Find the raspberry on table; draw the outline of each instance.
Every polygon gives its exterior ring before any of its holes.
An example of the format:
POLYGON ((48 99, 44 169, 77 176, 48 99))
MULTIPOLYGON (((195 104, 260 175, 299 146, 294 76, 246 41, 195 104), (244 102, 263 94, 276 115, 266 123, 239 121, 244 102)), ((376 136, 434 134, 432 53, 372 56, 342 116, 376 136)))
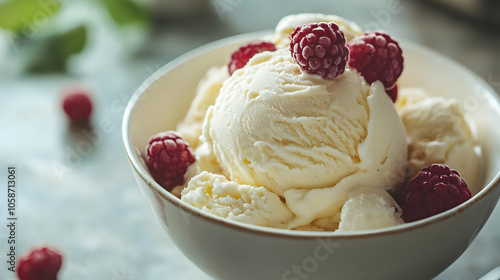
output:
POLYGON ((72 122, 78 123, 87 122, 90 117, 92 110, 92 102, 89 95, 83 92, 72 92, 74 93, 69 93, 64 96, 63 102, 62 106, 64 111, 68 117, 72 122))
POLYGON ((349 55, 349 50, 346 46, 345 36, 337 24, 333 23, 319 22, 321 23, 311 23, 300 26, 294 29, 290 36, 290 49, 293 59, 301 68, 304 72, 321 76, 324 79, 332 79, 342 74, 345 70, 346 62, 349 55))
POLYGON ((247 44, 241 47, 232 54, 230 62, 228 66, 228 72, 231 76, 233 72, 241 68, 247 64, 247 63, 255 54, 266 51, 276 51, 276 47, 275 44, 268 42, 255 42, 247 44))
POLYGON ((60 270, 62 263, 62 257, 61 253, 57 250, 53 248, 43 247, 35 248, 30 250, 27 255, 23 256, 19 259, 16 272, 19 280, 56 280, 59 269, 60 270))
POLYGON ((381 81, 386 89, 392 89, 403 70, 403 64, 404 60, 402 54, 402 50, 396 40, 387 34, 379 32, 371 32, 357 37, 350 41, 347 45, 350 51, 350 55, 348 63, 350 67, 355 69, 362 74, 367 82, 371 83, 377 80, 381 81))
POLYGON ((189 166, 195 162, 195 158, 188 143, 179 135, 174 131, 159 132, 151 138, 146 149, 146 163, 154 179, 164 188, 168 191, 170 191, 176 186, 184 184, 185 180, 184 176, 189 166))
POLYGON ((466 182, 460 175, 457 170, 452 169, 444 164, 433 164, 423 169, 412 179, 408 183, 402 191, 400 198, 403 220, 409 222, 420 220, 440 213, 459 205, 471 198, 471 193, 466 182))

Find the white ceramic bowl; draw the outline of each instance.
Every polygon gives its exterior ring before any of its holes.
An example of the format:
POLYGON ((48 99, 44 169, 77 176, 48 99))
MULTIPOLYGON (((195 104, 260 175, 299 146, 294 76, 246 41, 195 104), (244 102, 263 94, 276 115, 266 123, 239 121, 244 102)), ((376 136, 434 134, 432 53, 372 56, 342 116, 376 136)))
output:
POLYGON ((123 122, 123 136, 127 154, 139 186, 171 238, 185 255, 202 270, 216 279, 232 280, 303 279, 429 279, 439 274, 462 254, 483 226, 497 203, 500 193, 500 130, 494 129, 500 122, 500 104, 498 96, 484 81, 463 67, 432 51, 414 44, 403 42, 405 69, 399 83, 400 87, 411 86, 421 87, 433 94, 457 98, 476 123, 479 142, 483 149, 485 163, 483 189, 471 199, 458 207, 427 219, 390 228, 349 233, 305 232, 268 228, 230 221, 203 212, 183 202, 163 189, 152 179, 141 157, 150 136, 160 131, 175 129, 176 123, 182 119, 194 95, 197 83, 210 66, 226 64, 230 53, 244 42, 261 37, 264 33, 253 33, 233 37, 212 43, 190 52, 164 66, 145 82, 136 92, 128 105, 123 122))

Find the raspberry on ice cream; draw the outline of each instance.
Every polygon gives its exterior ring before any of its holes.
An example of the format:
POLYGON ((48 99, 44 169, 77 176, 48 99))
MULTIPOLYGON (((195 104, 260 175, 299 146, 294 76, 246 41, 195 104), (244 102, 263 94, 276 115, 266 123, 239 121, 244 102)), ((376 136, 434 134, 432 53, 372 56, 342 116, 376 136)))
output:
POLYGON ((89 118, 91 114, 92 110, 92 102, 88 94, 81 92, 74 92, 66 95, 64 97, 62 106, 64 111, 71 121, 76 122, 86 122, 89 118))
POLYGON ((348 62, 349 66, 355 69, 362 74, 367 82, 371 83, 377 80, 381 81, 386 89, 391 89, 395 84, 402 72, 403 68, 403 61, 402 50, 397 42, 387 34, 379 32, 372 32, 357 37, 350 41, 347 45, 350 51, 350 56, 348 62))
POLYGON ((246 65, 249 60, 256 54, 265 51, 275 51, 276 47, 274 43, 264 42, 254 42, 241 47, 231 55, 231 60, 228 66, 229 75, 232 75, 233 72, 241 68, 246 65))
POLYGON ((396 102, 398 95, 398 88, 396 83, 392 88, 388 89, 386 89, 386 92, 393 102, 393 103, 396 102))
POLYGON ((189 166, 195 162, 195 158, 188 143, 184 140, 174 131, 159 132, 151 138, 146 149, 146 162, 154 179, 164 188, 169 191, 170 191, 176 186, 184 184, 185 180, 184 176, 189 166))
POLYGON ((18 262, 17 269, 17 275, 20 280, 56 280, 59 269, 60 270, 62 263, 62 257, 61 253, 57 250, 52 248, 42 247, 40 248, 36 248, 31 250, 28 254, 21 257, 18 262))
POLYGON ((410 222, 420 220, 440 213, 450 209, 466 201, 471 198, 471 193, 466 182, 461 177, 457 170, 451 169, 446 164, 433 164, 423 169, 411 180, 403 190, 400 197, 401 206, 403 211, 402 215, 405 222, 410 222))
POLYGON ((349 54, 344 35, 337 24, 333 23, 320 22, 307 24, 298 27, 290 34, 290 51, 295 62, 300 65, 302 70, 310 74, 315 74, 320 76, 324 79, 332 79, 340 75, 345 71, 345 67, 349 54))
MULTIPOLYGON (((399 204, 402 185, 400 168, 410 165, 412 171, 418 171, 432 163, 440 162, 460 171, 461 176, 451 173, 433 178, 431 170, 412 181, 404 198, 406 221, 424 218, 457 205, 462 197, 455 197, 453 192, 467 192, 458 188, 455 177, 466 179, 474 195, 474 174, 469 181, 468 166, 480 166, 473 134, 463 114, 455 108, 453 99, 426 97, 421 106, 416 104, 417 99, 405 97, 406 88, 398 81, 403 69, 402 49, 389 35, 375 32, 363 35, 360 28, 349 28, 357 25, 338 18, 317 14, 290 16, 276 27, 276 32, 242 47, 232 54, 230 64, 212 68, 200 82, 196 95, 185 118, 177 127, 179 134, 189 143, 196 158, 196 164, 159 159, 166 148, 162 139, 150 143, 147 162, 153 177, 168 190, 185 202, 206 212, 230 219, 257 225, 299 230, 354 231, 393 226, 403 223, 402 210, 399 204), (437 187, 425 188, 436 180, 437 187), (173 171, 163 167, 173 165, 173 171), (184 170, 176 170, 183 163, 184 170), (424 180, 423 187, 416 183, 424 180), (456 164, 471 161, 468 165, 456 164)), ((175 143, 174 153, 190 152, 186 144, 178 151, 176 136, 168 141, 175 143)))

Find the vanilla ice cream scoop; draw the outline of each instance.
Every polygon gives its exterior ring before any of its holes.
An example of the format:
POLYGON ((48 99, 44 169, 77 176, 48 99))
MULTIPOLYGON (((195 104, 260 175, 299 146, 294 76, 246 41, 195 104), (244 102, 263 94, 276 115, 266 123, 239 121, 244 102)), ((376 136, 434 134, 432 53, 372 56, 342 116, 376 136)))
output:
POLYGON ((183 139, 187 141, 193 149, 202 144, 199 138, 201 136, 202 126, 207 108, 214 103, 224 80, 228 77, 228 73, 227 66, 216 67, 214 66, 208 70, 203 79, 201 79, 196 90, 196 95, 192 102, 186 115, 182 121, 178 123, 176 130, 182 135, 183 139))
POLYGON ((458 171, 468 184, 472 194, 478 193, 478 181, 480 177, 481 163, 479 151, 471 126, 472 122, 468 121, 457 100, 430 96, 421 89, 413 88, 401 89, 396 105, 397 110, 404 124, 407 133, 410 170, 410 178, 414 177, 421 169, 433 163, 443 163, 458 171))
POLYGON ((341 217, 338 229, 338 231, 353 231, 375 229, 398 225, 405 223, 401 217, 401 210, 392 197, 386 192, 371 192, 369 189, 364 192, 360 192, 350 197, 345 203, 341 211, 341 217))
POLYGON ((266 52, 255 55, 245 67, 236 71, 225 81, 215 104, 208 109, 203 129, 203 135, 227 178, 237 183, 265 187, 278 195, 285 197, 287 204, 296 216, 290 228, 306 225, 318 218, 339 216, 340 211, 350 192, 357 187, 372 183, 375 188, 384 190, 393 188, 405 178, 397 168, 406 163, 407 147, 404 128, 382 84, 378 82, 368 85, 360 75, 348 69, 341 75, 332 80, 325 80, 318 76, 303 73, 297 64, 293 62, 289 50, 283 49, 275 52, 266 52), (345 179, 359 174, 351 180, 345 179), (312 190, 321 192, 307 193, 312 190))
POLYGON ((264 187, 257 187, 246 185, 240 185, 234 182, 228 180, 223 176, 203 171, 190 180, 187 187, 182 192, 181 200, 186 202, 202 210, 228 219, 258 225, 279 228, 284 228, 286 224, 294 215, 280 199, 280 198, 264 187))
POLYGON ((302 73, 298 65, 294 63, 288 50, 281 50, 274 52, 267 52, 255 55, 245 67, 235 72, 224 84, 215 105, 209 108, 202 133, 222 168, 230 179, 238 183, 266 187, 281 196, 287 189, 304 188, 318 188, 331 187, 343 178, 358 171, 360 162, 357 149, 368 133, 367 129, 369 109, 366 97, 369 93, 369 86, 363 83, 363 78, 348 69, 344 74, 333 80, 325 80, 320 77, 302 73))

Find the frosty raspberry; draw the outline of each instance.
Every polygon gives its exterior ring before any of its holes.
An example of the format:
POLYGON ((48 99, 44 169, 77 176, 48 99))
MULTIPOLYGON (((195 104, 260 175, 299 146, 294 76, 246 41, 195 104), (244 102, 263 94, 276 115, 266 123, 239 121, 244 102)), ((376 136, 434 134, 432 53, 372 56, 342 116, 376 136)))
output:
POLYGON ((381 81, 386 89, 392 89, 403 70, 403 61, 402 50, 397 42, 392 37, 387 34, 379 32, 372 32, 357 37, 350 41, 347 45, 350 51, 350 57, 348 62, 349 66, 355 69, 362 74, 367 82, 371 83, 378 80, 381 81))
POLYGON ((466 182, 455 169, 450 169, 446 164, 433 164, 423 169, 411 180, 403 190, 400 197, 403 214, 403 218, 405 222, 410 222, 420 220, 440 213, 459 205, 471 198, 471 193, 466 182))
POLYGON ((229 75, 232 75, 233 72, 241 68, 247 64, 247 63, 255 54, 266 51, 275 51, 276 49, 275 44, 267 42, 254 42, 241 47, 236 51, 232 54, 230 64, 229 62, 228 69, 229 75))
POLYGON ((195 162, 195 158, 188 143, 184 140, 174 131, 168 131, 155 134, 150 140, 146 152, 146 162, 154 179, 164 188, 170 192, 173 188, 173 187, 184 184, 185 180, 184 176, 189 166, 195 162))
POLYGON ((307 73, 320 76, 324 79, 332 79, 340 75, 344 72, 349 53, 344 35, 337 24, 321 22, 306 24, 298 27, 290 34, 290 51, 295 62, 300 65, 301 69, 307 73))

